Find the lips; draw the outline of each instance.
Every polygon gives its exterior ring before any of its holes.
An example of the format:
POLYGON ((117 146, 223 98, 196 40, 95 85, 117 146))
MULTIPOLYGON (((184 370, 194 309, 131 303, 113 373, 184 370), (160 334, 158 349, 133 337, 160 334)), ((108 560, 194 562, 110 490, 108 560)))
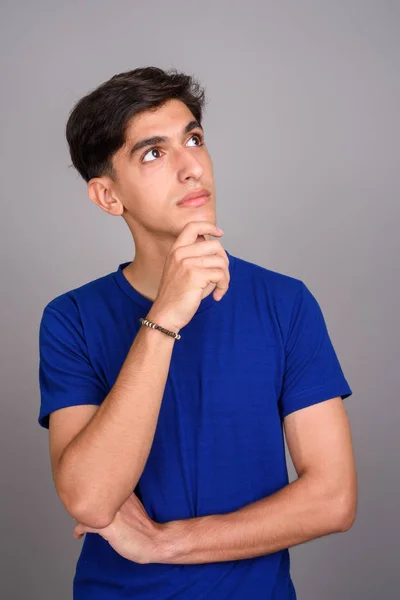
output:
POLYGON ((204 189, 197 190, 189 193, 182 198, 178 201, 177 205, 180 205, 188 203, 188 204, 192 204, 192 203, 188 201, 193 201, 193 205, 198 205, 198 203, 193 200, 198 199, 199 199, 199 203, 201 198, 205 203, 210 195, 210 191, 209 193, 208 190, 204 189))

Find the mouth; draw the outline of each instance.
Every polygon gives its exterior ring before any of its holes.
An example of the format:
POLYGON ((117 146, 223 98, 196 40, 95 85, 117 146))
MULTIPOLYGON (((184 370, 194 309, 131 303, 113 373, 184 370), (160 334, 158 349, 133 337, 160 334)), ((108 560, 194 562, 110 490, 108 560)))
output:
POLYGON ((198 197, 187 200, 178 204, 181 207, 198 207, 203 205, 207 203, 209 199, 209 195, 205 195, 203 196, 198 196, 198 197))
POLYGON ((204 205, 208 201, 210 197, 210 192, 204 189, 199 190, 199 191, 188 194, 181 199, 177 204, 178 206, 187 207, 195 207, 204 205))

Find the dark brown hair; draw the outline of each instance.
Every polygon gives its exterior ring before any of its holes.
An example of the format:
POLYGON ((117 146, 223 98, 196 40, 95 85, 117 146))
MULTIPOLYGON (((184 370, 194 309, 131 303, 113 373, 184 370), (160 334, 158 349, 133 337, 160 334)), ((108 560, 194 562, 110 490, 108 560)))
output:
POLYGON ((125 135, 128 124, 133 116, 158 107, 170 99, 178 99, 185 103, 197 121, 201 124, 205 100, 204 88, 191 76, 179 72, 174 68, 167 71, 151 66, 140 68, 115 75, 78 101, 70 112, 66 127, 66 136, 73 165, 87 183, 92 178, 104 175, 115 176, 112 166, 112 156, 125 142, 125 135))

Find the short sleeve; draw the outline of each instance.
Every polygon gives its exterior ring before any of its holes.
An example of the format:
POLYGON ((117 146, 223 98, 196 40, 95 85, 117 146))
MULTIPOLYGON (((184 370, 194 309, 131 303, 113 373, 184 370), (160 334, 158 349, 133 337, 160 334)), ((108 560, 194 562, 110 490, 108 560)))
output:
POLYGON ((100 405, 107 394, 105 387, 95 372, 89 359, 83 331, 78 319, 63 314, 52 306, 48 305, 44 309, 39 328, 39 377, 40 397, 39 426, 49 429, 49 414, 55 410, 69 406, 87 404, 100 405))
POLYGON ((278 404, 282 419, 292 412, 331 398, 340 396, 344 399, 350 396, 352 392, 343 372, 329 335, 324 317, 317 300, 304 283, 301 282, 300 290, 297 294, 288 329, 285 345, 285 366, 282 387, 278 404))

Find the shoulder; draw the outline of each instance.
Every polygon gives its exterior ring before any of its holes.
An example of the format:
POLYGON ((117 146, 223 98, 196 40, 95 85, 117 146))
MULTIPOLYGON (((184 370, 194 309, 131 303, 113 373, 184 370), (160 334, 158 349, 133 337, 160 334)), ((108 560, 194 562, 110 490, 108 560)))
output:
POLYGON ((98 322, 102 322, 106 308, 113 294, 112 287, 115 281, 112 272, 68 290, 50 299, 42 310, 39 327, 41 340, 45 340, 48 335, 58 335, 60 339, 65 336, 84 339, 88 333, 95 327, 98 322))
POLYGON ((261 288, 267 296, 276 301, 285 302, 293 302, 300 293, 304 290, 305 286, 302 280, 294 276, 273 270, 254 262, 242 258, 234 255, 235 271, 235 275, 240 285, 242 283, 246 289, 249 285, 256 289, 261 288))
POLYGON ((114 280, 113 277, 114 273, 109 273, 66 291, 50 299, 45 306, 43 310, 43 315, 52 312, 56 312, 75 321, 86 306, 91 305, 93 310, 101 298, 105 296, 112 285, 114 280))
POLYGON ((244 310, 248 310, 251 304, 262 319, 272 320, 276 325, 280 333, 281 338, 285 344, 295 323, 311 322, 315 319, 315 326, 321 319, 321 310, 315 297, 301 279, 295 276, 273 270, 261 265, 239 257, 234 257, 233 285, 236 298, 241 300, 244 310))

